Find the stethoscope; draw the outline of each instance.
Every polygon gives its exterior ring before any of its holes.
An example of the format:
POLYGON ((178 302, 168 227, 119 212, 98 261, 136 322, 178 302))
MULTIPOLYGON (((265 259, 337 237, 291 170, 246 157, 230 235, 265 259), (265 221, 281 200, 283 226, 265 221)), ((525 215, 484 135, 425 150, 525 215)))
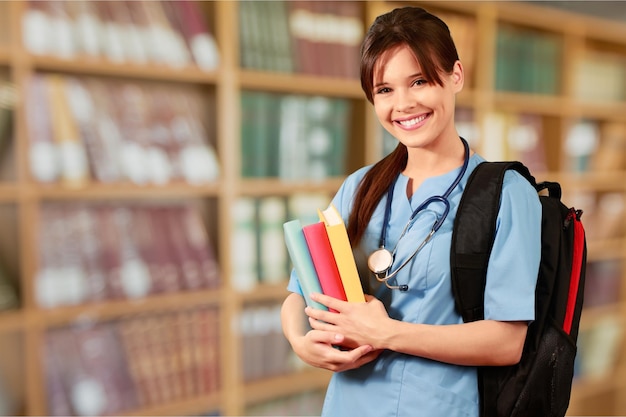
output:
POLYGON ((429 197, 416 208, 411 215, 398 240, 399 242, 416 220, 417 215, 432 203, 438 202, 444 204, 444 210, 440 218, 436 220, 427 236, 407 259, 395 270, 391 271, 398 243, 397 242, 392 251, 386 249, 387 230, 390 218, 392 202, 396 179, 392 184, 388 191, 383 223, 381 233, 379 244, 379 249, 375 250, 368 258, 368 267, 372 271, 379 282, 384 282, 389 289, 398 289, 403 292, 409 289, 408 284, 396 285, 390 285, 388 281, 392 278, 410 262, 416 255, 430 240, 446 219, 450 209, 450 204, 448 198, 452 191, 459 183, 467 170, 470 152, 468 143, 461 137, 465 152, 463 166, 455 179, 443 195, 437 195, 429 197))

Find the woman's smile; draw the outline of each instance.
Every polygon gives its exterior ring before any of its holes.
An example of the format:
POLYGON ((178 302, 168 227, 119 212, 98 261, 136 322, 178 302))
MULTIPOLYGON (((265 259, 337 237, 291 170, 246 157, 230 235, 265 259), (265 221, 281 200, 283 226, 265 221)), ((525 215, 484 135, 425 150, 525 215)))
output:
POLYGON ((423 114, 416 117, 406 118, 408 119, 398 120, 398 118, 395 122, 404 128, 412 129, 415 128, 422 126, 424 121, 429 118, 432 114, 433 113, 426 113, 428 114, 423 114))

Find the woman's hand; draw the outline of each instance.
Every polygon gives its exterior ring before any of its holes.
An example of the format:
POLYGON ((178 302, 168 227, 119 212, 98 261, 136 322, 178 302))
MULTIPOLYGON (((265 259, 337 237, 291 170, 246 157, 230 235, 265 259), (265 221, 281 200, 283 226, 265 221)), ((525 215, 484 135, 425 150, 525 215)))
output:
POLYGON ((313 329, 341 336, 343 340, 335 343, 349 348, 366 345, 372 346, 376 350, 385 349, 385 331, 389 326, 390 319, 383 304, 373 296, 366 295, 366 303, 352 303, 344 301, 322 294, 312 294, 311 297, 316 301, 336 311, 334 312, 315 309, 308 307, 304 311, 309 317, 310 324, 313 329))
POLYGON ((337 372, 339 372, 357 368, 375 359, 380 353, 380 351, 374 351, 371 346, 367 345, 358 346, 353 349, 344 350, 336 347, 343 344, 344 338, 341 334, 314 329, 292 341, 292 347, 298 356, 309 365, 337 372))
POLYGON ((283 303, 281 311, 281 322, 285 336, 289 341, 295 353, 305 362, 309 365, 337 372, 357 368, 373 360, 379 355, 381 351, 374 351, 370 345, 355 346, 351 349, 340 350, 337 346, 346 344, 343 334, 315 329, 311 330, 305 324, 304 314, 305 306, 304 298, 300 294, 290 293, 283 303))

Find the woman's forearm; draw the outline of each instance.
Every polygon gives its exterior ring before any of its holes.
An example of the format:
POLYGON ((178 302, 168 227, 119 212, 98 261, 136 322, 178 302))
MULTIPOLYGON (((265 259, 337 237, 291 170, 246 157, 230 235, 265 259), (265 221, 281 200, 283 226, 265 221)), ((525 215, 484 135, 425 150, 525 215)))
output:
POLYGON ((287 296, 282 305, 281 312, 281 321, 283 333, 288 341, 293 345, 293 340, 298 337, 304 336, 307 330, 305 326, 306 321, 306 317, 304 313, 304 309, 306 305, 304 299, 300 294, 292 293, 287 296))
POLYGON ((456 325, 423 325, 406 323, 395 321, 387 333, 385 344, 388 349, 449 363, 474 366, 486 365, 493 366, 516 364, 520 359, 527 330, 527 322, 503 322, 488 320, 484 320, 456 325))

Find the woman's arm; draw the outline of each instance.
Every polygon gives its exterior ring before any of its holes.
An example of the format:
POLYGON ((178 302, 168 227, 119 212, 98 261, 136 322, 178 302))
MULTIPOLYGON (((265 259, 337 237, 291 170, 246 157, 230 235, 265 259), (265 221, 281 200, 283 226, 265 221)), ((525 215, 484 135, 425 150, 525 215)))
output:
POLYGON ((515 364, 520 359, 527 331, 527 322, 505 322, 490 320, 483 320, 470 323, 447 325, 433 325, 409 323, 391 319, 380 301, 369 295, 366 303, 349 303, 316 293, 314 298, 321 303, 338 311, 338 313, 316 310, 306 308, 313 329, 343 335, 344 340, 356 345, 370 345, 377 350, 385 349, 453 364, 474 366, 489 365, 493 366, 515 364))
POLYGON ((332 331, 309 329, 306 326, 305 304, 304 299, 300 294, 290 293, 282 304, 281 317, 283 332, 295 352, 302 360, 310 365, 334 371, 342 371, 359 367, 366 363, 371 361, 379 355, 381 351, 373 351, 370 345, 359 346, 351 350, 340 350, 333 347, 343 343, 343 335, 332 331))

